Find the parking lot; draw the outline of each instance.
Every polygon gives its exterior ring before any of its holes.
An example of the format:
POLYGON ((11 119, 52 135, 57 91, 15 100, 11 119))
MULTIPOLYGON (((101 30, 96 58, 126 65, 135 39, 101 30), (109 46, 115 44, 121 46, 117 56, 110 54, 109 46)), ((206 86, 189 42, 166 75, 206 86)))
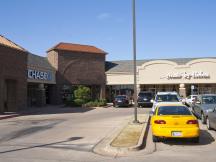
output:
MULTIPOLYGON (((122 126, 122 123, 133 115, 133 108, 110 108, 102 109, 91 109, 84 111, 80 111, 79 109, 73 110, 65 108, 60 111, 50 113, 50 111, 4 120, 0 121, 0 161, 8 162, 15 161, 24 162, 35 161, 39 162, 74 161, 78 162, 89 161, 146 161, 153 161, 157 160, 164 161, 191 161, 192 159, 198 161, 215 161, 216 135, 216 131, 208 131, 205 125, 200 124, 201 132, 200 144, 194 144, 185 140, 169 140, 158 143, 153 143, 152 138, 151 129, 149 129, 146 146, 144 150, 128 154, 126 157, 111 157, 103 156, 93 153, 92 150, 102 139, 115 130, 122 126)), ((138 113, 149 113, 150 108, 139 108, 138 113)))

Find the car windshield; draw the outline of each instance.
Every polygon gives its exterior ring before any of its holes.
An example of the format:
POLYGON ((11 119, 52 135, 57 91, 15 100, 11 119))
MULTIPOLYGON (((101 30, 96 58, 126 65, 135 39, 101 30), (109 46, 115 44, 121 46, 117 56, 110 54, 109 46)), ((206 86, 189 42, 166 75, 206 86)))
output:
POLYGON ((153 97, 153 94, 151 93, 139 93, 139 95, 137 96, 142 97, 153 97))
POLYGON ((163 106, 159 107, 158 111, 158 115, 191 115, 191 113, 187 107, 183 106, 163 106))
POLYGON ((216 96, 203 96, 202 99, 203 104, 216 104, 216 96))
POLYGON ((126 99, 126 96, 116 96, 115 99, 126 99))
POLYGON ((177 95, 169 94, 165 95, 157 95, 156 100, 158 102, 179 102, 179 99, 177 95))

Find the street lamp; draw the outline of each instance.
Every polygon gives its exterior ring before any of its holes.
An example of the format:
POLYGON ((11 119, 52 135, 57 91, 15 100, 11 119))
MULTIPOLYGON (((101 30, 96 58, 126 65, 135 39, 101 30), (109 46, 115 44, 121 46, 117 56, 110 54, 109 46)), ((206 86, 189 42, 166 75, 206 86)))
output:
POLYGON ((132 0, 132 7, 133 23, 133 64, 134 70, 133 68, 134 72, 134 121, 132 122, 137 123, 140 122, 137 119, 137 84, 136 69, 136 17, 135 6, 136 8, 135 0, 132 0))

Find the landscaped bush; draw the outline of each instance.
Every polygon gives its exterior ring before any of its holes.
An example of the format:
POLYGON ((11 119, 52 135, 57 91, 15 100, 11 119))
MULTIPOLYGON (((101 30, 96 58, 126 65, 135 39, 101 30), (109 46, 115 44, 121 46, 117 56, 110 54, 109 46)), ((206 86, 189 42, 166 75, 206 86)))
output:
POLYGON ((85 104, 86 107, 100 107, 108 105, 107 104, 106 100, 105 99, 101 100, 91 101, 85 104))
POLYGON ((77 106, 81 106, 86 103, 85 100, 81 99, 75 99, 74 101, 74 105, 77 106))
POLYGON ((74 91, 75 100, 78 99, 80 99, 84 101, 84 103, 86 103, 90 101, 91 97, 90 92, 91 94, 90 88, 88 87, 83 86, 79 86, 77 90, 74 91))
POLYGON ((71 106, 77 106, 94 107, 100 107, 105 106, 107 105, 107 101, 105 99, 99 100, 91 101, 91 93, 90 88, 83 86, 77 86, 79 87, 75 90, 74 91, 74 98, 72 97, 71 96, 70 100, 66 100, 65 103, 66 105, 71 106))

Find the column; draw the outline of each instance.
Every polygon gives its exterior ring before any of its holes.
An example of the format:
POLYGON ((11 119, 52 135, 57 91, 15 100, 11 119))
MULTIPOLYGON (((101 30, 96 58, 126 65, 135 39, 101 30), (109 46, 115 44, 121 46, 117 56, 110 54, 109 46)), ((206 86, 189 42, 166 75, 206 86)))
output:
POLYGON ((141 85, 139 84, 137 84, 137 95, 140 93, 141 89, 141 85))
POLYGON ((101 85, 100 88, 100 99, 105 99, 106 87, 105 85, 101 85))
POLYGON ((179 95, 182 97, 186 98, 186 91, 185 84, 180 84, 179 87, 179 95))
POLYGON ((46 105, 46 94, 44 86, 44 84, 39 84, 36 95, 37 101, 37 106, 42 107, 46 105))

